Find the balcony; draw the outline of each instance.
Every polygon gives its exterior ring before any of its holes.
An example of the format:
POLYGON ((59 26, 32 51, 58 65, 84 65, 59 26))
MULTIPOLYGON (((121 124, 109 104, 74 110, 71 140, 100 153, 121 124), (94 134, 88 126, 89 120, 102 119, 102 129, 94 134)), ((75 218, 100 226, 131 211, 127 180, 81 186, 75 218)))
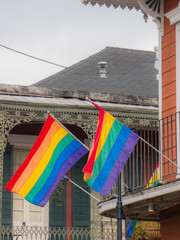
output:
MULTIPOLYGON (((135 129, 138 135, 147 142, 145 142, 140 139, 136 145, 121 174, 122 186, 121 185, 122 197, 123 213, 125 218, 130 219, 157 221, 161 220, 162 211, 166 209, 174 206, 180 202, 180 189, 179 168, 177 167, 179 146, 178 148, 179 136, 180 112, 177 113, 162 119, 156 123, 154 128, 148 129, 135 129), (152 211, 148 211, 150 204, 152 208, 152 211), (157 148, 159 152, 155 150, 157 148)), ((116 210, 117 184, 115 184, 110 195, 102 201, 99 205, 100 214, 111 217, 116 217, 116 210)))

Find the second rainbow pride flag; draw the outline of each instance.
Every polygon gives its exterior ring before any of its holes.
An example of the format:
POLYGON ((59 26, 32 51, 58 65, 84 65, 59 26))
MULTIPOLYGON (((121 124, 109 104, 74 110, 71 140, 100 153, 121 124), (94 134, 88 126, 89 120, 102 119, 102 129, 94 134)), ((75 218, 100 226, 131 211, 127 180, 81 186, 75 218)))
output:
POLYGON ((47 203, 56 187, 67 172, 76 162, 88 152, 86 148, 63 127, 54 119, 49 115, 37 139, 25 161, 23 163, 18 169, 14 175, 7 184, 5 188, 9 191, 16 193, 24 198, 28 201, 34 204, 39 206, 43 206, 47 203))
POLYGON ((107 112, 105 111, 96 104, 92 102, 99 110, 99 117, 98 122, 97 129, 94 141, 90 151, 87 163, 83 169, 84 173, 84 179, 90 187, 104 196, 108 195, 112 188, 124 165, 128 159, 136 144, 139 138, 137 134, 123 124, 107 112))

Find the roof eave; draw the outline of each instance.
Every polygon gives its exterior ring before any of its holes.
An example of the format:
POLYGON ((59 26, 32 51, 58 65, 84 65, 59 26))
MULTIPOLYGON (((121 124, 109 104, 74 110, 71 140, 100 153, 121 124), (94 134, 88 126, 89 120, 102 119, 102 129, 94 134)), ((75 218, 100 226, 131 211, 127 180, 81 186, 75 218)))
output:
POLYGON ((104 5, 108 7, 113 6, 114 8, 118 8, 119 7, 123 9, 126 8, 130 9, 130 10, 134 9, 139 10, 140 8, 140 7, 137 0, 125 0, 127 1, 121 0, 82 0, 82 3, 86 5, 89 4, 91 4, 93 7, 96 3, 97 4, 101 6, 104 5))

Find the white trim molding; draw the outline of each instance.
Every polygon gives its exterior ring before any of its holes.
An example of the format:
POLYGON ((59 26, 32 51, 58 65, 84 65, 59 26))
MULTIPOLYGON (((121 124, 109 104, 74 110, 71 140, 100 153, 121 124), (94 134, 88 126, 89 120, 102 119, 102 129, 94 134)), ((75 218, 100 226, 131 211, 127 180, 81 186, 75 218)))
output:
MULTIPOLYGON (((159 57, 159 68, 158 72, 159 76, 159 88, 158 92, 159 96, 159 119, 162 119, 162 36, 160 31, 158 31, 159 35, 158 33, 159 48, 158 55, 159 53, 158 59, 159 57)), ((162 179, 162 154, 160 157, 160 179, 162 179)), ((159 136, 160 138, 158 139, 162 139, 162 121, 160 121, 159 130, 160 130, 159 132, 160 136, 159 136)), ((159 148, 162 153, 162 141, 160 141, 159 144, 159 148)))
POLYGON ((179 21, 180 23, 180 1, 178 7, 165 14, 166 17, 170 20, 170 24, 173 25, 178 23, 179 21))

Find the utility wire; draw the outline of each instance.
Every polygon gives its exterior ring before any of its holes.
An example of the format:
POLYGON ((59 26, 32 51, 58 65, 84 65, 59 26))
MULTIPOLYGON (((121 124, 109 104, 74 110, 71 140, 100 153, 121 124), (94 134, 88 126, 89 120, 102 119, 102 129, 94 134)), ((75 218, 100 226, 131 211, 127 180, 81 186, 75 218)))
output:
POLYGON ((53 62, 42 59, 31 55, 25 53, 11 48, 4 45, 0 44, 0 47, 2 47, 15 52, 21 54, 25 56, 30 57, 37 60, 47 63, 61 67, 67 69, 65 68, 69 68, 68 67, 58 64, 57 64, 53 62))

